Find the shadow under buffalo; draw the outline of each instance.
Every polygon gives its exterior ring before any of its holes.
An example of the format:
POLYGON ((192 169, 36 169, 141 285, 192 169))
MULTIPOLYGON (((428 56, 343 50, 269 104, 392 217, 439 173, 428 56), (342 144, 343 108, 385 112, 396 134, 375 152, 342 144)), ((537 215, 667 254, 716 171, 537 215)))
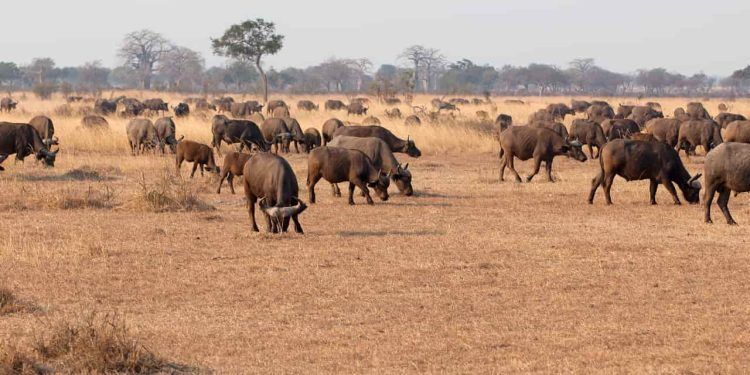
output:
POLYGON ((111 176, 102 176, 97 171, 84 169, 73 169, 63 174, 29 175, 19 175, 18 178, 27 181, 109 181, 116 180, 116 178, 111 176))

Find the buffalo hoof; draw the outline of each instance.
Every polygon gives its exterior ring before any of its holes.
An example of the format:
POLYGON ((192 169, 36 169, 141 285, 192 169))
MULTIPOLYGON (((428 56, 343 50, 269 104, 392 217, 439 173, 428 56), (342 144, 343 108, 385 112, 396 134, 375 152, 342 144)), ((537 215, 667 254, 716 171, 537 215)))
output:
POLYGON ((733 220, 729 220, 728 219, 727 224, 732 226, 736 226, 739 224, 735 221, 733 220))
POLYGON ((710 219, 706 219, 705 222, 705 224, 713 224, 713 221, 710 219))

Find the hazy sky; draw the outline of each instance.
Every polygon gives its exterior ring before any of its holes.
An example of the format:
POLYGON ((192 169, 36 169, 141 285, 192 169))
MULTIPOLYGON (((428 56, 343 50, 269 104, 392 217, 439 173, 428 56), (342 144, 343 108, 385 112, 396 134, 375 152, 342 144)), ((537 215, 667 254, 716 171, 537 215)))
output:
POLYGON ((708 74, 725 75, 750 63, 750 49, 744 43, 750 17, 750 0, 683 1, 663 0, 644 1, 574 0, 435 0, 427 1, 385 0, 373 1, 203 0, 197 1, 153 0, 105 1, 81 0, 19 0, 3 1, 0 28, 0 61, 29 62, 33 57, 52 56, 60 66, 75 65, 98 59, 108 66, 120 64, 115 53, 125 33, 144 28, 156 30, 174 43, 202 52, 208 65, 221 65, 224 60, 211 54, 209 37, 219 37, 228 26, 246 19, 259 17, 276 22, 278 31, 287 37, 281 53, 266 59, 266 66, 281 68, 289 66, 304 67, 317 64, 329 57, 368 57, 376 64, 393 63, 401 50, 410 45, 419 44, 440 49, 450 61, 466 57, 477 63, 525 65, 532 62, 550 63, 565 67, 570 60, 579 57, 594 57, 600 66, 620 72, 632 72, 639 68, 661 67, 686 74, 702 71, 708 74))

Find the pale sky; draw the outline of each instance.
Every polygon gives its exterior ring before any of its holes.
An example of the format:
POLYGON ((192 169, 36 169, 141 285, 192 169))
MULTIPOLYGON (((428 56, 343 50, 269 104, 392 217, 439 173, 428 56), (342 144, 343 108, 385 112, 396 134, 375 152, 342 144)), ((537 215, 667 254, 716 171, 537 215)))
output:
POLYGON ((284 48, 279 54, 266 58, 266 65, 277 68, 313 66, 332 56, 343 58, 369 57, 375 65, 396 62, 397 55, 406 47, 417 44, 440 49, 449 60, 468 58, 479 64, 506 65, 526 65, 531 62, 548 63, 564 67, 575 57, 593 57, 600 66, 619 72, 632 72, 639 68, 664 67, 671 71, 689 74, 701 71, 711 75, 725 75, 750 64, 750 49, 744 44, 750 17, 750 0, 683 1, 667 0, 577 0, 433 0, 429 1, 383 0, 373 1, 203 0, 197 1, 153 0, 106 1, 82 0, 10 0, 2 2, 0 28, 0 61, 29 62, 35 57, 52 57, 59 66, 79 65, 96 59, 111 67, 119 64, 115 53, 124 34, 144 27, 159 32, 176 44, 201 52, 209 65, 221 65, 224 60, 211 54, 209 37, 219 37, 228 26, 246 19, 261 17, 276 23, 278 31, 286 36, 284 48))

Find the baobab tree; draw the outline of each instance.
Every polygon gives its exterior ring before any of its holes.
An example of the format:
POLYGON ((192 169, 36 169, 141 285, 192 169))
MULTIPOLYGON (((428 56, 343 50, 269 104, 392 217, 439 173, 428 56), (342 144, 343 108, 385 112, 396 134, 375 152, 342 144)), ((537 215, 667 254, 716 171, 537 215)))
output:
POLYGON ((141 88, 146 89, 150 89, 151 85, 151 80, 157 64, 161 62, 165 57, 173 48, 172 44, 159 34, 149 30, 144 29, 130 33, 126 35, 120 48, 118 54, 124 61, 125 65, 129 66, 138 72, 141 88))
POLYGON ((276 54, 283 46, 284 35, 276 34, 275 25, 273 22, 268 22, 263 19, 259 18, 254 20, 248 20, 241 23, 230 26, 220 38, 216 39, 212 39, 212 46, 215 54, 228 57, 242 61, 253 61, 263 80, 264 96, 264 101, 268 103, 268 78, 261 64, 263 56, 276 54))

